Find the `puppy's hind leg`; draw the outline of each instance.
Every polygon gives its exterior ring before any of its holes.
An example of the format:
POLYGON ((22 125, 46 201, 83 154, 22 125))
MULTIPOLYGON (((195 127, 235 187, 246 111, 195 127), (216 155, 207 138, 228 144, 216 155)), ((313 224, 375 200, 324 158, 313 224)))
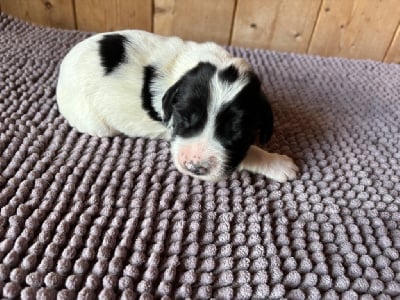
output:
POLYGON ((292 180, 296 178, 297 173, 299 170, 295 164, 292 159, 285 155, 281 155, 276 153, 270 153, 252 144, 249 149, 246 156, 242 162, 239 166, 238 170, 247 170, 254 173, 261 174, 269 178, 279 182, 285 182, 288 180, 292 180))
POLYGON ((103 137, 115 136, 118 132, 110 127, 97 113, 91 106, 84 101, 80 101, 81 104, 77 104, 78 101, 60 101, 59 99, 58 104, 59 110, 63 116, 67 119, 69 123, 79 131, 83 133, 87 133, 94 136, 103 137))
POLYGON ((91 113, 86 114, 81 122, 79 122, 79 126, 76 126, 77 129, 82 132, 87 133, 94 136, 101 137, 111 137, 117 135, 119 132, 114 129, 110 126, 103 120, 97 115, 93 112, 89 112, 91 113))

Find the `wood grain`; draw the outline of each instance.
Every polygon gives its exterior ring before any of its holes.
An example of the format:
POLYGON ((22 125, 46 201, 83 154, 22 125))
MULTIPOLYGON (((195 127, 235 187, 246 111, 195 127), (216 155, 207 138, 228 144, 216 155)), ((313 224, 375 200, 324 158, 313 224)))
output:
POLYGON ((173 27, 175 14, 176 0, 154 0, 154 8, 153 25, 153 29, 155 33, 163 35, 171 35, 173 31, 173 27))
POLYGON ((400 6, 398 0, 323 0, 321 10, 310 45, 308 52, 314 54, 329 56, 342 56, 352 58, 368 58, 378 60, 382 60, 392 39, 400 20, 400 6))
POLYGON ((75 29, 75 24, 72 0, 0 0, 0 4, 2 11, 19 18, 39 25, 71 29, 75 29))
POLYGON ((103 0, 75 0, 76 20, 78 29, 82 30, 99 32, 126 29, 140 29, 150 31, 152 30, 152 0, 111 0, 107 1, 103 0))
POLYGON ((397 30, 392 42, 389 47, 386 55, 384 59, 385 62, 392 62, 400 64, 400 23, 397 28, 397 30))
POLYGON ((221 44, 228 44, 230 39, 230 35, 235 5, 235 0, 204 0, 200 1, 196 0, 154 0, 155 11, 154 18, 154 32, 159 34, 168 35, 175 35, 185 39, 199 41, 214 41, 221 44))
POLYGON ((203 41, 211 40, 221 44, 231 44, 244 47, 260 48, 328 56, 337 56, 353 58, 363 58, 400 63, 400 0, 201 0, 30 0, 0 0, 0 9, 5 13, 36 24, 54 27, 98 32, 132 28, 141 29, 164 35, 176 35, 188 40, 203 41))
POLYGON ((257 48, 266 48, 276 50, 299 52, 305 52, 308 46, 321 3, 321 0, 309 0, 305 1, 295 0, 239 0, 237 6, 233 29, 232 44, 242 46, 257 48))

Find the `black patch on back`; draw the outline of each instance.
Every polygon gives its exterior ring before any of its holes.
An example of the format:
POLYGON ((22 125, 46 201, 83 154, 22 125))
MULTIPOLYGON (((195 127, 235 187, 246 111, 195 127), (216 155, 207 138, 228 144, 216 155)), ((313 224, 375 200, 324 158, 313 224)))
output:
POLYGON ((210 94, 210 80, 216 71, 216 67, 210 63, 200 62, 198 65, 190 70, 177 81, 173 86, 169 88, 163 98, 164 122, 168 122, 171 117, 173 117, 173 129, 172 136, 190 137, 195 135, 203 129, 207 121, 207 113, 210 94))
MULTIPOLYGON (((254 143, 258 132, 262 132, 267 131, 272 133, 272 112, 266 98, 261 90, 259 78, 254 74, 249 72, 250 80, 232 101, 223 106, 217 116, 216 123, 216 137, 227 151, 228 160, 226 164, 226 172, 231 173, 244 158, 250 145, 254 143)), ((267 133, 266 138, 271 137, 267 133)))
POLYGON ((161 118, 154 108, 152 103, 153 99, 153 95, 151 90, 151 86, 154 81, 157 77, 158 76, 155 67, 149 65, 144 67, 143 72, 143 83, 141 95, 142 101, 142 105, 143 109, 147 111, 148 114, 153 120, 162 122, 161 118))
POLYGON ((227 82, 228 83, 232 83, 237 80, 239 76, 239 72, 237 68, 233 65, 230 66, 219 72, 219 78, 223 81, 227 82))
POLYGON ((106 75, 110 73, 116 69, 119 65, 126 61, 127 57, 126 56, 125 43, 127 42, 127 38, 120 34, 108 34, 103 37, 99 42, 99 52, 101 60, 102 65, 105 70, 106 75))

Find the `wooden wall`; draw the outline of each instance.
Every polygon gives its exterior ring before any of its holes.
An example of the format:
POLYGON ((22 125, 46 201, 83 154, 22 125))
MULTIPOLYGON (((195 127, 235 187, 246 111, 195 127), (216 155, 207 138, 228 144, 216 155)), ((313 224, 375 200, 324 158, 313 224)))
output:
POLYGON ((183 38, 200 41, 212 40, 222 44, 228 44, 254 48, 260 48, 330 56, 338 56, 354 58, 365 58, 400 63, 400 0, 0 0, 0 10, 33 23, 54 27, 92 31, 107 31, 130 28, 138 28, 166 35, 177 35, 183 38))

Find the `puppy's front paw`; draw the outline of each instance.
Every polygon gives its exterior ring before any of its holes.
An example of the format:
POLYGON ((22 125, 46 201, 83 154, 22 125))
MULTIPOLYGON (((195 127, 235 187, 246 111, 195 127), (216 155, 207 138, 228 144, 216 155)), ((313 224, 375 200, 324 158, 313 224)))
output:
POLYGON ((279 182, 284 182, 295 179, 299 168, 297 167, 292 159, 285 155, 281 155, 276 153, 270 153, 256 146, 252 145, 249 150, 245 158, 240 166, 240 169, 244 169, 256 173, 261 174, 269 178, 279 182))
POLYGON ((276 153, 269 153, 269 156, 265 162, 265 167, 261 169, 261 173, 262 173, 269 178, 279 182, 284 182, 295 179, 299 169, 296 165, 292 159, 285 155, 281 155, 276 153))

